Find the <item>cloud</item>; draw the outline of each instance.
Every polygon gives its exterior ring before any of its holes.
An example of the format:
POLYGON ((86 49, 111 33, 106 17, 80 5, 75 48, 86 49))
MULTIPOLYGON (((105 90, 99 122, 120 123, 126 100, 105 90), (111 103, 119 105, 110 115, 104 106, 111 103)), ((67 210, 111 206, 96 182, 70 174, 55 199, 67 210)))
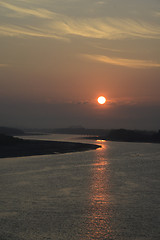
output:
POLYGON ((72 104, 77 105, 84 105, 89 104, 89 101, 79 101, 77 102, 72 102, 72 104))
POLYGON ((134 68, 143 68, 141 69, 147 68, 151 68, 160 67, 160 65, 159 63, 155 63, 152 61, 143 60, 131 59, 115 58, 113 58, 101 55, 96 55, 82 54, 81 57, 94 61, 102 62, 108 64, 121 66, 125 67, 134 68))
POLYGON ((38 37, 59 39, 67 41, 68 40, 64 37, 59 36, 55 34, 52 30, 52 32, 48 32, 47 29, 35 27, 29 26, 25 27, 21 27, 13 25, 4 25, 0 26, 0 35, 6 36, 17 37, 24 37, 22 38, 31 37, 38 37))
MULTIPOLYGON (((23 20, 24 23, 17 23, 22 25, 21 27, 14 25, 11 30, 11 25, 5 24, 6 28, 5 35, 12 36, 20 36, 20 34, 27 36, 46 37, 55 37, 61 39, 69 39, 74 36, 78 36, 86 38, 101 39, 115 40, 128 39, 146 38, 153 39, 160 39, 160 26, 155 24, 148 23, 144 21, 140 20, 136 20, 127 18, 115 18, 107 17, 95 18, 73 17, 68 16, 63 14, 53 12, 43 8, 23 8, 15 5, 0 1, 0 5, 8 10, 8 12, 12 11, 15 13, 13 17, 26 17, 23 20), (41 22, 32 20, 32 24, 31 22, 30 15, 41 19, 41 22), (32 25, 32 31, 28 31, 27 27, 29 22, 30 29, 32 25)), ((0 34, 4 35, 4 31, 1 30, 0 34)), ((8 16, 6 12, 6 16, 8 16)), ((3 27, 4 30, 4 24, 3 27)))
POLYGON ((77 35, 83 37, 92 38, 105 39, 114 40, 118 39, 135 38, 160 38, 160 27, 158 26, 154 26, 150 24, 143 22, 138 22, 134 20, 129 19, 101 18, 89 18, 83 19, 79 18, 75 18, 63 17, 65 18, 57 19, 57 21, 52 23, 52 28, 56 29, 58 34, 67 35, 77 35))
POLYGON ((19 16, 22 16, 31 15, 35 17, 47 19, 51 19, 53 14, 53 13, 45 9, 39 8, 35 10, 36 9, 31 9, 19 7, 5 2, 1 2, 0 0, 0 5, 3 7, 8 9, 9 10, 16 12, 16 16, 15 14, 16 17, 18 13, 19 16))

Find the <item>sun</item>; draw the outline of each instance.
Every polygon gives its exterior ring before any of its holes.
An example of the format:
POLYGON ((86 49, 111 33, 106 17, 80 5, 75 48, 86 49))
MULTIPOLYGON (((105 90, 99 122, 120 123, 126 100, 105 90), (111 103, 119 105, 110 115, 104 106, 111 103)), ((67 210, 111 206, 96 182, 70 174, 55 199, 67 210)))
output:
POLYGON ((102 105, 106 103, 106 98, 103 96, 101 96, 97 98, 97 102, 102 105))

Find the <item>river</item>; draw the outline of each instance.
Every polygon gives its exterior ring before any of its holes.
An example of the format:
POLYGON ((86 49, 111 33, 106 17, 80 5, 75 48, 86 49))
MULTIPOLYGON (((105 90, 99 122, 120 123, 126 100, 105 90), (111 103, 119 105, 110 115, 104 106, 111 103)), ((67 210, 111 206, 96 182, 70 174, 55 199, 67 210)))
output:
POLYGON ((159 228, 160 222, 159 216, 160 190, 159 192, 160 144, 140 143, 132 143, 101 141, 78 139, 78 136, 66 135, 45 135, 43 136, 30 136, 29 138, 52 140, 56 140, 98 143, 103 147, 96 150, 81 152, 40 156, 12 158, 0 159, 0 227, 0 240, 7 240, 99 240, 160 240, 160 232, 159 228))

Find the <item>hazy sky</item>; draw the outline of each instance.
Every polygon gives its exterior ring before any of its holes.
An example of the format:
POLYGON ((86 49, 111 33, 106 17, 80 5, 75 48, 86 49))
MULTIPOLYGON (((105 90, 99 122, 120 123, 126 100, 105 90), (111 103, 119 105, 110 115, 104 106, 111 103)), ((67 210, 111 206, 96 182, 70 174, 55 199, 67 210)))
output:
POLYGON ((75 125, 82 125, 86 127, 107 128, 122 128, 160 129, 160 0, 154 0, 29 0, 0 0, 0 125, 22 127, 63 127, 75 125), (108 100, 106 106, 101 106, 96 103, 96 98, 100 95, 105 95, 108 100))

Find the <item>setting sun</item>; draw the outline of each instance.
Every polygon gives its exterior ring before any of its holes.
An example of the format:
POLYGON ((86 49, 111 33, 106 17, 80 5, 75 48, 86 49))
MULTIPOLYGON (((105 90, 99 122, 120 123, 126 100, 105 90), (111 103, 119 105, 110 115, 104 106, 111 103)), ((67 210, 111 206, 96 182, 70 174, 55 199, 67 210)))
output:
POLYGON ((106 98, 104 96, 100 96, 99 98, 98 96, 97 102, 100 104, 105 104, 106 102, 106 98))

